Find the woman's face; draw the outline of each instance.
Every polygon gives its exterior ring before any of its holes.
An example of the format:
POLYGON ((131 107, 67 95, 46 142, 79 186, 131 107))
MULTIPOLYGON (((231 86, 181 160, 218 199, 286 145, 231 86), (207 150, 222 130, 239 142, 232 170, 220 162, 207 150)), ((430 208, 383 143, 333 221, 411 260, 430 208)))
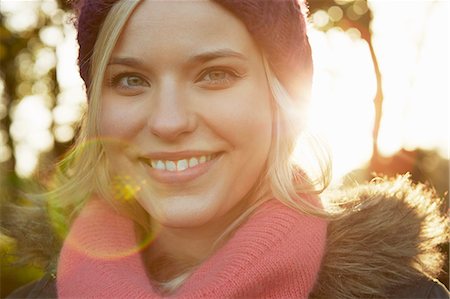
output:
POLYGON ((215 3, 208 1, 142 1, 128 21, 113 52, 105 74, 101 103, 100 126, 101 136, 106 140, 104 146, 113 174, 131 180, 138 201, 154 220, 166 227, 186 228, 191 227, 206 227, 231 221, 245 208, 246 196, 254 186, 265 166, 271 142, 272 126, 271 97, 267 83, 261 55, 244 25, 239 20, 215 3))

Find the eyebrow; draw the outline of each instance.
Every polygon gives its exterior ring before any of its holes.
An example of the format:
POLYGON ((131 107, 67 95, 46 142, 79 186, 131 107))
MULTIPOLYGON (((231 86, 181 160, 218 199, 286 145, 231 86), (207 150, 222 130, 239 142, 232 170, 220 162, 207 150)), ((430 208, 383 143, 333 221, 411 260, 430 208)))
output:
POLYGON ((237 58, 241 60, 249 60, 246 56, 241 53, 234 51, 233 50, 224 48, 225 49, 220 49, 211 51, 203 52, 199 54, 191 56, 188 60, 194 62, 205 62, 216 59, 221 58, 230 57, 237 58))
MULTIPOLYGON (((188 63, 204 63, 208 61, 220 58, 224 58, 229 57, 237 58, 241 60, 247 61, 249 59, 241 53, 229 49, 223 48, 225 49, 220 49, 211 51, 203 52, 199 54, 193 55, 188 58, 188 63)), ((144 66, 144 61, 140 59, 131 57, 112 57, 107 65, 123 65, 138 68, 144 66)))
POLYGON ((133 67, 139 67, 143 65, 145 63, 140 59, 129 57, 112 57, 109 62, 108 65, 123 65, 133 67))

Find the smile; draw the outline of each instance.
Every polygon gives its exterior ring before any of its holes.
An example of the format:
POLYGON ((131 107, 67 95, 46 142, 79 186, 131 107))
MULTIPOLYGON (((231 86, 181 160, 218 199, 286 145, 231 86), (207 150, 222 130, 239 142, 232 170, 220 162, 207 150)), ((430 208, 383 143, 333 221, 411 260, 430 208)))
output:
POLYGON ((209 172, 222 156, 222 153, 180 153, 178 154, 160 154, 155 157, 143 158, 140 159, 142 163, 148 167, 147 170, 149 175, 157 182, 167 184, 178 184, 190 182, 200 177, 209 172))
POLYGON ((209 154, 211 155, 204 155, 196 157, 192 157, 176 160, 169 160, 149 159, 147 163, 154 169, 160 170, 164 170, 172 172, 176 172, 185 171, 185 170, 207 162, 214 158, 215 155, 209 154))

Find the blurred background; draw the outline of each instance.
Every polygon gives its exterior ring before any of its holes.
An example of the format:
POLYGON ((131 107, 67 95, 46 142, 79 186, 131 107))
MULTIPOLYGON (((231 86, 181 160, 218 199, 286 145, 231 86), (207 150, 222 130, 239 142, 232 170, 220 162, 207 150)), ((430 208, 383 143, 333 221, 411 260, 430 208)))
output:
MULTIPOLYGON (((413 180, 423 182, 435 188, 439 196, 446 198, 448 204, 449 168, 449 2, 444 0, 311 0, 309 37, 312 45, 315 70, 310 125, 310 129, 328 144, 333 157, 333 184, 337 185, 370 180, 374 174, 396 175, 409 172, 413 180)), ((19 200, 23 190, 50 180, 54 165, 71 145, 81 116, 87 107, 83 83, 78 74, 76 34, 69 5, 65 0, 0 0, 0 60, 1 64, 0 81, 0 203, 19 200)), ((6 262, 11 260, 9 253, 14 251, 14 240, 0 233, 1 276, 1 298, 18 286, 42 275, 42 268, 30 266, 18 268, 6 266, 6 262)), ((448 268, 440 279, 448 284, 448 268)), ((297 158, 302 159, 301 146, 297 158)))

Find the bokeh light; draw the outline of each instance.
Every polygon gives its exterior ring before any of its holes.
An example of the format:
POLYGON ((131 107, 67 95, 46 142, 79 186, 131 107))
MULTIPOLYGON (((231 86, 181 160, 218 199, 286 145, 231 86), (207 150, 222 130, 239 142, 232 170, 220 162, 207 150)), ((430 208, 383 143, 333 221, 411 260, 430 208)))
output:
POLYGON ((329 16, 329 17, 333 22, 337 22, 341 20, 343 16, 343 12, 341 8, 337 6, 333 6, 329 8, 327 12, 329 16))
MULTIPOLYGON (((374 15, 372 22, 372 39, 382 75, 382 84, 384 96, 383 113, 379 138, 379 150, 382 155, 391 156, 402 148, 412 150, 418 148, 436 150, 445 158, 449 159, 448 90, 448 52, 448 3, 444 1, 429 1, 401 2, 369 1, 369 5, 374 15)), ((356 28, 341 29, 332 28, 323 33, 321 29, 329 27, 329 21, 336 22, 342 19, 343 10, 336 6, 331 6, 328 11, 318 10, 312 16, 314 27, 310 28, 310 40, 312 44, 315 68, 311 121, 311 129, 322 137, 329 145, 333 158, 334 177, 336 182, 345 174, 368 163, 372 154, 372 134, 374 119, 374 106, 373 101, 376 91, 376 80, 369 47, 361 38, 363 34, 356 28)), ((364 1, 349 1, 336 1, 336 3, 349 5, 345 14, 349 19, 356 20, 369 9, 364 1)))
POLYGON ((2 12, 6 17, 5 25, 13 31, 18 33, 27 31, 29 29, 36 27, 39 21, 39 16, 36 12, 40 5, 40 1, 2 1, 0 6, 2 12))
MULTIPOLYGON (((443 157, 448 158, 448 54, 448 43, 442 42, 442 38, 448 36, 448 3, 444 1, 430 1, 398 2, 351 0, 335 0, 335 5, 315 11, 310 17, 314 25, 309 28, 314 57, 315 71, 310 128, 329 144, 333 157, 334 178, 338 179, 346 173, 367 163, 372 154, 372 133, 374 121, 373 99, 376 92, 376 79, 368 45, 362 38, 363 33, 355 27, 333 27, 345 18, 358 23, 367 14, 369 7, 374 16, 371 23, 372 40, 381 70, 384 98, 383 111, 379 139, 379 150, 382 155, 391 155, 402 148, 411 149, 420 148, 437 149, 443 157)), ((54 0, 42 1, 6 1, 1 9, 7 18, 6 24, 16 32, 23 32, 40 22, 37 12, 39 9, 52 20, 53 25, 45 25, 39 31, 39 39, 29 40, 28 50, 16 56, 17 75, 21 82, 16 88, 19 99, 16 109, 42 113, 41 119, 31 116, 15 118, 11 131, 14 141, 20 144, 25 138, 36 155, 50 147, 54 141, 49 136, 53 136, 57 142, 68 142, 74 137, 74 127, 86 109, 86 100, 82 81, 78 74, 77 57, 76 31, 70 21, 71 16, 60 9, 54 0), (48 97, 56 85, 43 75, 55 67, 59 91, 51 108, 48 104, 48 97), (42 133, 33 132, 33 138, 20 131, 33 130, 16 122, 33 123, 33 129, 40 128, 42 133), (35 107, 29 108, 30 94, 41 98, 41 103, 35 107), (35 124, 41 120, 43 124, 35 124)), ((0 152, 4 161, 9 154, 3 142, 0 152)), ((4 104, 0 108, 0 115, 6 113, 4 104)), ((17 160, 22 159, 18 152, 17 160)))
MULTIPOLYGON (((342 184, 345 174, 354 171, 347 182, 355 177, 355 182, 366 181, 368 171, 388 170, 388 176, 410 171, 415 180, 430 183, 440 196, 448 196, 449 122, 449 1, 443 0, 412 1, 352 0, 335 0, 323 1, 309 0, 311 10, 309 36, 313 50, 314 68, 314 80, 309 127, 315 137, 326 144, 332 156, 334 184, 342 184), (378 140, 378 151, 381 155, 373 155, 372 133, 375 121, 374 98, 377 92, 377 78, 371 49, 375 53, 380 71, 383 94, 383 111, 378 140), (377 170, 375 161, 382 162, 377 170)), ((0 9, 2 26, 0 52, 1 63, 7 60, 8 64, 0 72, 0 172, 2 198, 21 201, 19 193, 34 179, 46 185, 52 185, 54 163, 61 157, 73 141, 77 125, 88 107, 83 82, 78 73, 77 59, 78 49, 72 15, 58 6, 69 1, 45 0, 0 0, 0 9)), ((314 176, 317 169, 315 155, 322 147, 309 147, 301 139, 295 157, 314 176)), ((114 184, 116 199, 130 200, 139 190, 139 186, 124 176, 114 184)), ((14 283, 2 284, 1 296, 27 281, 22 278, 14 283)), ((58 219, 61 215, 54 208, 50 216, 59 234, 64 230, 58 219)), ((133 247, 111 257, 120 258, 136 251, 139 247, 133 247)), ((0 243, 12 246, 13 240, 0 233, 0 243)), ((90 140, 82 147, 97 146, 99 140, 90 140)), ((98 252, 91 252, 92 256, 103 255, 98 252)), ((448 281, 448 274, 440 281, 448 281)))
MULTIPOLYGON (((72 16, 58 7, 57 1, 53 0, 43 1, 3 1, 0 9, 3 16, 5 26, 14 34, 18 36, 30 36, 25 47, 14 58, 16 70, 15 75, 17 82, 15 96, 9 105, 11 124, 9 128, 9 132, 5 131, 6 136, 10 136, 13 142, 16 173, 21 177, 30 177, 36 169, 41 154, 53 149, 55 139, 59 143, 69 142, 73 139, 75 132, 74 128, 79 120, 83 110, 85 99, 82 80, 79 76, 76 61, 77 53, 76 38, 76 31, 71 21, 72 16), (52 79, 55 75, 56 70, 56 82, 52 79), (30 33, 36 29, 36 34, 30 33)), ((3 137, 0 144, 0 161, 7 161, 11 156, 11 149, 3 137)), ((0 115, 7 113, 5 103, 0 104, 0 115)))
POLYGON ((52 116, 48 108, 46 99, 42 96, 35 95, 23 98, 11 111, 11 117, 13 121, 10 128, 10 133, 15 142, 15 154, 18 158, 16 162, 16 172, 21 176, 27 177, 33 172, 37 164, 38 153, 52 149, 53 143, 53 135, 49 132, 52 121, 52 116))
POLYGON ((314 23, 315 24, 320 27, 323 27, 327 25, 329 21, 330 17, 329 17, 328 13, 323 10, 320 10, 314 13, 312 18, 314 23))

